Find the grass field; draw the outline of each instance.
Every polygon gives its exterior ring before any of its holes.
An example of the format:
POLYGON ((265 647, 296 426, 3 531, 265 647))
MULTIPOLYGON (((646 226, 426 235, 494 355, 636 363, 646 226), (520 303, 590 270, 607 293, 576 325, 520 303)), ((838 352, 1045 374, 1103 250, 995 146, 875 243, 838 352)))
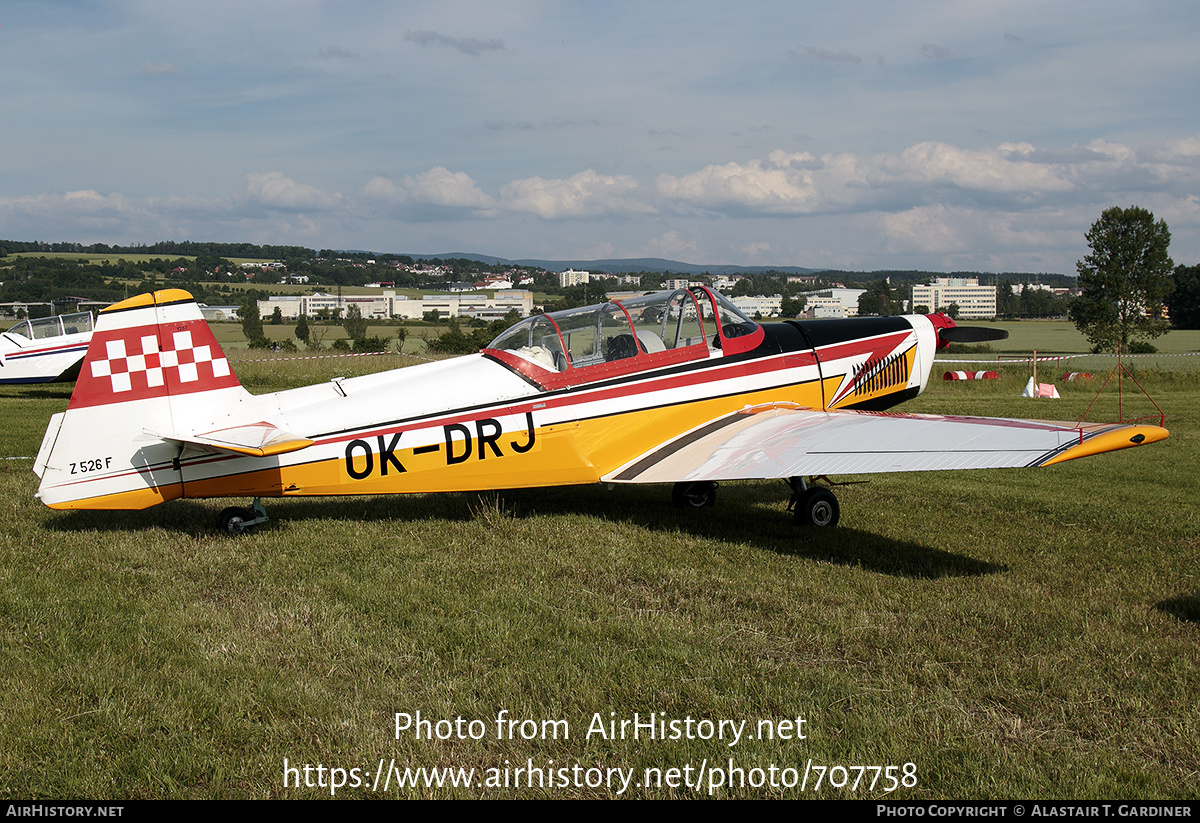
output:
MULTIPOLYGON (((783 483, 723 484, 718 507, 688 514, 669 507, 669 489, 583 487, 456 495, 266 501, 273 523, 238 540, 216 534, 212 520, 229 501, 179 501, 139 513, 57 513, 39 505, 29 460, 0 460, 0 795, 7 797, 329 797, 331 776, 347 781, 336 797, 597 797, 1196 798, 1200 769, 1200 540, 1196 472, 1200 464, 1200 373, 1188 358, 1174 369, 1138 368, 1173 432, 1165 443, 1038 470, 880 476, 839 489, 843 523, 820 533, 797 530, 784 510, 783 483), (371 787, 381 762, 387 768, 476 769, 472 787, 371 787), (677 737, 606 740, 595 724, 632 719, 679 720, 677 737), (555 770, 540 789, 514 769, 555 770), (421 740, 396 717, 433 721, 421 740), (497 717, 535 722, 506 729, 497 717)), ((1009 366, 1000 381, 953 383, 937 380, 904 410, 1075 419, 1086 409, 1097 384, 1059 383, 1062 401, 1020 399, 1025 368, 1009 366)), ((4 458, 34 455, 49 416, 66 406, 68 387, 41 387, 0 391, 4 458)), ((412 361, 393 356, 235 364, 250 391, 270 391, 412 361)))

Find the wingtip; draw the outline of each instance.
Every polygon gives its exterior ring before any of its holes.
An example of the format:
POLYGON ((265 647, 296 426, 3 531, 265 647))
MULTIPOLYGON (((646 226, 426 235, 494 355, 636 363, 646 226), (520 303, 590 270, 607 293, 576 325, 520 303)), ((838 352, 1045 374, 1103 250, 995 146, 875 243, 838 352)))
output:
POLYGON ((1082 439, 1080 443, 1058 454, 1041 465, 1046 466, 1078 458, 1150 444, 1167 439, 1170 432, 1162 426, 1146 425, 1122 425, 1082 439))

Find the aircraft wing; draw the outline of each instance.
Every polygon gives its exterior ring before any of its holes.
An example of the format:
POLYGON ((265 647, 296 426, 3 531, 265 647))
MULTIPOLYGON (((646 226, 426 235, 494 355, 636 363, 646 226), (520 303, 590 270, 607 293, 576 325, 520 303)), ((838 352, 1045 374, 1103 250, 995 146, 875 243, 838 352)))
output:
POLYGON ((1154 425, 1072 423, 988 418, 779 408, 773 405, 749 408, 717 418, 647 452, 601 479, 608 483, 651 483, 778 478, 819 475, 1041 466, 1165 439, 1168 430, 1154 425))

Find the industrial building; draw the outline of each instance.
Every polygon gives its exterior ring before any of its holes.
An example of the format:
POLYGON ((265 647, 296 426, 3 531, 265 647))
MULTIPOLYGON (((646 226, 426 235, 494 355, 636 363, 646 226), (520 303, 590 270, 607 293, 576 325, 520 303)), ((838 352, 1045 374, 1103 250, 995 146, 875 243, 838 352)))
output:
POLYGON ((930 285, 913 285, 912 304, 914 308, 923 305, 928 307, 930 312, 944 312, 952 303, 958 306, 958 316, 965 318, 992 318, 996 316, 996 288, 992 286, 980 286, 977 278, 934 278, 930 285))

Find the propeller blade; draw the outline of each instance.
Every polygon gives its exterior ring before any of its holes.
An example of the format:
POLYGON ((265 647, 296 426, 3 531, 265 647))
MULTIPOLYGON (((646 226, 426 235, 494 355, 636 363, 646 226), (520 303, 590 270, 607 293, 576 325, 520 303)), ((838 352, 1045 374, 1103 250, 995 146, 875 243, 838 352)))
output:
POLYGON ((1008 338, 1009 334, 1007 330, 984 327, 970 327, 958 326, 950 328, 943 328, 939 330, 939 337, 943 343, 979 343, 1008 338))

